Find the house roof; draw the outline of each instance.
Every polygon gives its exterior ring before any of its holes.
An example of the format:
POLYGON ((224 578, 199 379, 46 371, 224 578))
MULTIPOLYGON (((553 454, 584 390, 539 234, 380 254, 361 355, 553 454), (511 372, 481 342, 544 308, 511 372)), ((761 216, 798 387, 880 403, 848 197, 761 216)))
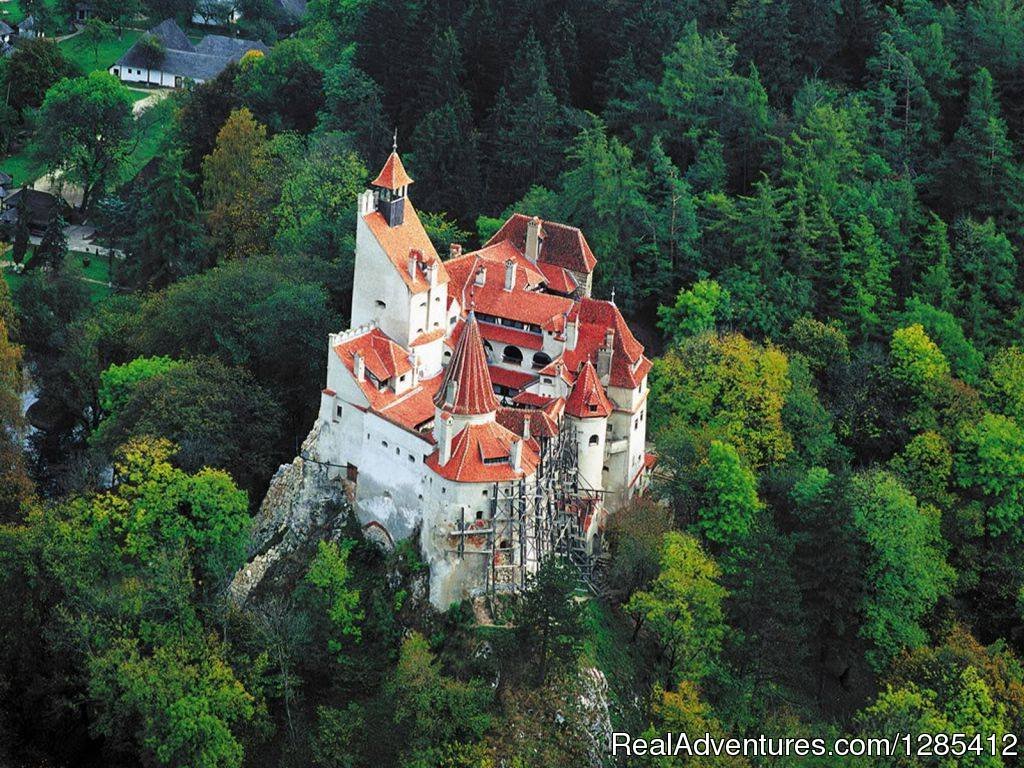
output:
MULTIPOLYGON (((568 319, 578 323, 576 348, 564 352, 563 359, 569 371, 578 371, 582 362, 596 360, 597 350, 605 345, 610 328, 613 332, 613 349, 609 379, 611 386, 629 389, 635 388, 649 371, 652 363, 644 356, 644 348, 635 338, 617 307, 612 302, 585 298, 576 304, 568 319)), ((542 373, 553 373, 552 366, 548 366, 542 373)))
POLYGON ((156 38, 169 50, 191 51, 195 49, 188 37, 180 27, 174 20, 169 18, 163 21, 154 27, 148 30, 147 34, 156 38))
POLYGON ((517 435, 524 436, 525 424, 529 421, 531 438, 550 437, 557 435, 559 427, 557 421, 544 411, 539 409, 517 408, 502 407, 497 410, 496 417, 497 422, 517 435))
MULTIPOLYGON (((147 33, 159 39, 166 49, 158 70, 193 80, 210 80, 226 68, 229 63, 240 60, 248 51, 255 50, 268 54, 269 48, 260 41, 226 37, 221 35, 207 35, 194 47, 183 31, 171 18, 153 28, 147 33)), ((118 60, 114 66, 147 69, 147 64, 139 39, 118 60)))
POLYGON ((17 24, 19 31, 27 30, 31 30, 35 29, 36 21, 33 15, 29 15, 29 16, 23 19, 17 24))
MULTIPOLYGON (((543 233, 543 244, 539 258, 539 262, 555 265, 572 271, 587 274, 591 273, 595 268, 597 261, 581 231, 575 227, 555 222, 546 221, 542 223, 543 233)), ((516 247, 525 252, 527 225, 531 218, 522 214, 513 214, 488 242, 487 246, 506 240, 511 240, 516 247)))
POLYGON ((612 406, 605 393, 592 363, 588 360, 582 366, 572 390, 565 404, 565 413, 580 418, 607 417, 613 410, 612 406))
POLYGON ((455 414, 464 415, 478 415, 495 411, 498 406, 493 390, 478 325, 474 313, 470 313, 434 401, 437 407, 455 414))
POLYGON ((6 36, 11 35, 14 33, 14 29, 4 22, 0 20, 0 35, 6 36))
POLYGON ((431 287, 424 267, 430 263, 437 272, 436 280, 439 285, 449 282, 449 274, 444 264, 440 260, 411 202, 407 199, 405 203, 405 214, 402 224, 390 226, 379 211, 373 211, 365 215, 363 219, 411 292, 415 294, 427 291, 431 287), (417 267, 414 275, 410 274, 408 260, 411 251, 418 251, 422 260, 423 268, 417 267))
POLYGON ((335 346, 335 352, 350 369, 354 371, 354 358, 357 353, 362 357, 366 370, 381 381, 410 372, 411 368, 407 353, 400 345, 393 341, 377 327, 368 332, 335 346))
POLYGON ((517 261, 515 288, 510 291, 505 290, 505 259, 495 258, 499 255, 507 255, 515 261, 512 248, 494 252, 489 248, 444 262, 452 281, 448 295, 456 294, 461 307, 472 307, 483 313, 534 325, 544 328, 572 309, 574 303, 571 299, 541 292, 532 288, 543 281, 543 276, 521 255, 522 264, 517 261), (484 282, 478 285, 477 276, 482 273, 484 282))
POLYGON ((577 289, 578 285, 576 281, 568 271, 561 267, 543 262, 539 262, 537 266, 542 274, 545 282, 549 289, 560 293, 571 294, 577 289))
POLYGON ((493 385, 497 385, 517 390, 522 390, 534 382, 537 378, 536 374, 530 373, 525 371, 508 369, 497 366, 489 366, 488 371, 493 385))
POLYGON ((438 450, 426 458, 427 465, 445 479, 461 482, 497 482, 516 479, 535 472, 539 456, 530 441, 525 441, 497 422, 486 422, 481 424, 468 424, 453 438, 450 459, 445 465, 440 465, 438 450), (523 442, 520 470, 516 470, 511 461, 512 447, 517 442, 523 442))
POLYGON ((55 195, 42 191, 24 187, 6 196, 3 200, 3 221, 14 222, 17 218, 17 210, 22 197, 26 198, 27 211, 30 225, 38 228, 46 225, 52 216, 55 209, 61 207, 61 202, 55 195))
POLYGON ((385 188, 391 190, 395 190, 399 188, 413 183, 413 179, 408 175, 400 158, 397 151, 392 151, 378 175, 371 183, 370 185, 385 188))
POLYGON ((0 171, 0 186, 5 187, 9 187, 13 182, 13 177, 4 172, 0 171))

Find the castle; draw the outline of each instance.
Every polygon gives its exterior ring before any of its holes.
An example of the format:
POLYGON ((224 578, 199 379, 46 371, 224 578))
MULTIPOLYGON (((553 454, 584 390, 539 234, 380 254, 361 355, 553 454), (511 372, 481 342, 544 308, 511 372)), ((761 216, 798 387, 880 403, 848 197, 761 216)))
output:
POLYGON ((516 214, 479 250, 468 254, 454 244, 446 261, 439 258, 408 196, 411 180, 395 150, 370 187, 358 197, 356 248, 350 330, 329 336, 327 380, 318 416, 317 456, 353 485, 357 512, 366 534, 387 543, 419 533, 421 549, 431 569, 430 600, 439 608, 488 590, 515 589, 550 550, 585 559, 609 512, 646 486, 654 458, 645 452, 647 377, 651 365, 614 303, 589 297, 596 260, 580 229, 516 214))

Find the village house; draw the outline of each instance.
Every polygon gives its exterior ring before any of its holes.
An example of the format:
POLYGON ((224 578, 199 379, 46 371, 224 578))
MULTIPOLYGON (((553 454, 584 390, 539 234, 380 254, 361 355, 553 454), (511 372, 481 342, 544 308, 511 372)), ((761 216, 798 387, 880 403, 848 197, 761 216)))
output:
POLYGON ((220 35, 207 35, 194 46, 178 25, 170 18, 148 31, 147 36, 156 39, 164 49, 159 61, 151 61, 145 47, 145 36, 132 45, 118 61, 109 68, 109 73, 127 83, 141 83, 179 89, 189 82, 200 83, 214 78, 232 62, 238 62, 247 52, 256 51, 266 54, 270 49, 260 41, 248 40, 220 35))
POLYGON ((350 330, 329 336, 327 382, 322 394, 314 454, 354 487, 357 512, 367 534, 387 544, 416 534, 431 570, 430 599, 440 608, 467 597, 518 587, 549 551, 574 557, 582 567, 597 543, 607 515, 646 486, 654 458, 645 449, 648 358, 613 302, 590 297, 596 258, 579 228, 518 214, 511 217, 481 249, 465 254, 457 244, 443 261, 436 252, 409 197, 411 180, 394 150, 371 187, 358 197, 355 266, 350 330))
POLYGON ((24 196, 28 219, 29 231, 35 235, 41 235, 46 229, 55 212, 59 211, 66 204, 53 194, 27 187, 23 187, 0 198, 0 224, 7 226, 12 226, 17 223, 18 209, 24 196))

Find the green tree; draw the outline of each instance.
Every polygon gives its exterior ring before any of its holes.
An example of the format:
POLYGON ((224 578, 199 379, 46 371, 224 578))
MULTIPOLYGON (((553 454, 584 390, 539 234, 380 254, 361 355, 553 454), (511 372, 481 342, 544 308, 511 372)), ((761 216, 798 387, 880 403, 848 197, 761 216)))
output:
POLYGON ((492 695, 480 681, 464 682, 444 676, 425 638, 417 632, 413 632, 403 641, 394 671, 384 687, 385 696, 393 705, 394 724, 398 728, 394 742, 400 752, 399 765, 415 768, 437 765, 447 750, 458 744, 470 744, 480 740, 492 720, 486 710, 492 695))
POLYGON ((27 194, 22 194, 19 198, 16 209, 11 257, 15 264, 21 264, 28 252, 30 241, 30 233, 27 194))
POLYGON ((872 646, 867 656, 875 669, 882 669, 900 650, 921 646, 928 638, 920 622, 947 591, 953 574, 946 562, 942 546, 937 510, 919 507, 916 499, 889 472, 871 471, 853 478, 851 489, 852 523, 866 553, 865 583, 866 589, 861 607, 863 616, 860 633, 872 646))
POLYGON ((756 476, 742 464, 736 449, 731 445, 718 440, 711 440, 707 455, 698 472, 702 492, 696 516, 696 525, 705 541, 710 542, 713 547, 734 550, 742 548, 746 539, 752 531, 756 517, 763 507, 757 495, 756 476))
POLYGON ((998 414, 987 413, 976 423, 961 424, 956 462, 957 483, 963 488, 973 489, 980 495, 984 505, 984 526, 987 533, 996 536, 1009 533, 1019 537, 1019 525, 1024 509, 1024 430, 1010 417, 998 414))
POLYGON ((87 210, 95 195, 102 193, 108 185, 114 182, 134 147, 135 126, 132 114, 132 100, 128 91, 117 79, 104 72, 94 72, 85 77, 62 80, 49 90, 39 112, 38 129, 34 141, 35 152, 48 170, 62 172, 66 180, 79 184, 83 189, 81 210, 87 210))
POLYGON ((551 667, 571 667, 580 656, 584 631, 581 607, 575 597, 577 577, 572 566, 560 558, 549 557, 529 580, 527 587, 516 603, 513 614, 517 649, 534 665, 537 685, 544 686, 551 667))
POLYGON ((104 405, 104 415, 89 442, 112 454, 119 445, 132 439, 147 436, 166 438, 178 446, 177 463, 191 472, 209 466, 226 470, 246 489, 257 495, 284 455, 280 447, 280 410, 271 396, 247 371, 230 368, 214 358, 201 358, 182 362, 150 357, 137 364, 129 363, 120 371, 101 374, 100 403, 104 405))
POLYGON ((44 39, 23 39, 12 53, 6 67, 5 88, 7 89, 6 100, 8 104, 23 114, 26 109, 39 108, 50 88, 65 78, 71 78, 80 74, 74 64, 64 57, 61 48, 44 39))
POLYGON ((668 532, 664 538, 659 573, 648 589, 636 592, 623 608, 634 617, 635 627, 634 638, 644 626, 655 637, 664 659, 666 683, 671 686, 683 679, 698 683, 716 667, 725 628, 722 605, 727 593, 719 583, 720 570, 693 537, 677 532, 668 532))
POLYGON ((508 80, 498 93, 490 117, 488 139, 492 161, 487 181, 489 195, 499 206, 518 197, 526 191, 531 180, 540 178, 559 168, 563 147, 562 119, 561 108, 550 86, 543 48, 531 29, 516 50, 508 74, 508 80))
MULTIPOLYGON (((352 539, 340 543, 319 541, 316 555, 311 562, 305 578, 307 582, 317 588, 326 604, 327 616, 334 632, 358 642, 362 634, 360 626, 365 616, 360 606, 360 591, 351 586, 351 570, 348 564, 348 557, 355 543, 352 539)), ((330 652, 340 655, 345 647, 343 641, 335 636, 328 640, 330 652)))
POLYGON ((982 218, 994 216, 1003 221, 1014 209, 1018 201, 1019 169, 1013 158, 1013 150, 1001 112, 991 75, 983 67, 973 75, 965 116, 947 153, 946 166, 946 194, 953 209, 959 213, 970 213, 982 218))
POLYGON ((84 42, 92 49, 94 56, 94 66, 98 67, 99 61, 99 49, 102 44, 113 38, 114 34, 110 25, 103 19, 97 16, 89 18, 79 33, 84 42))
POLYGON ((190 180, 183 167, 181 154, 176 152, 162 157, 156 176, 144 187, 136 222, 137 236, 133 238, 128 257, 118 269, 119 282, 133 288, 160 288, 181 277, 198 271, 201 260, 201 230, 199 225, 197 201, 189 186, 190 180))
POLYGON ((730 294, 715 281, 706 279, 697 281, 690 289, 680 290, 672 307, 662 306, 658 307, 659 328, 674 344, 679 344, 687 337, 715 330, 719 322, 728 319, 730 294))

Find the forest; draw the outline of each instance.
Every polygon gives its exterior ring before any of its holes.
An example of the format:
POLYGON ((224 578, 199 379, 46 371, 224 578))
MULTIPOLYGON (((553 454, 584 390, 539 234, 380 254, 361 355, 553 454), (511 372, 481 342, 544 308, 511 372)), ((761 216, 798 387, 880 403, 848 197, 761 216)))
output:
MULTIPOLYGON (((298 28, 243 22, 272 48, 167 98, 173 121, 151 163, 132 169, 131 97, 105 72, 81 75, 54 44, 32 40, 0 63, 0 123, 29 138, 33 158, 89 190, 81 209, 125 257, 112 263, 113 292, 97 296, 55 224, 35 247, 18 227, 4 235, 24 272, 0 293, 0 763, 22 766, 514 768, 613 764, 592 730, 593 670, 600 674, 613 728, 635 734, 820 736, 943 733, 985 737, 1024 732, 1024 433, 1024 4, 1017 0, 518 0, 311 0, 298 28), (322 542, 295 587, 247 611, 231 603, 224 586, 245 559, 251 520, 278 465, 291 461, 316 415, 326 371, 325 338, 344 327, 351 303, 356 198, 386 159, 396 132, 417 209, 437 250, 483 244, 513 211, 579 226, 599 260, 594 296, 615 299, 651 358, 648 437, 659 457, 655 486, 614 515, 606 535, 611 558, 600 594, 583 596, 568 565, 548 563, 498 626, 479 626, 467 604, 434 612, 418 588, 425 566, 412 543, 383 554, 352 527, 340 542, 322 542), (21 396, 30 386, 37 399, 25 417, 21 396)), ((1017 766, 1016 755, 963 754, 906 757, 636 758, 627 764, 655 768, 1017 766)), ((126 11, 189 20, 193 0, 154 0, 95 9, 116 26, 126 11)))

